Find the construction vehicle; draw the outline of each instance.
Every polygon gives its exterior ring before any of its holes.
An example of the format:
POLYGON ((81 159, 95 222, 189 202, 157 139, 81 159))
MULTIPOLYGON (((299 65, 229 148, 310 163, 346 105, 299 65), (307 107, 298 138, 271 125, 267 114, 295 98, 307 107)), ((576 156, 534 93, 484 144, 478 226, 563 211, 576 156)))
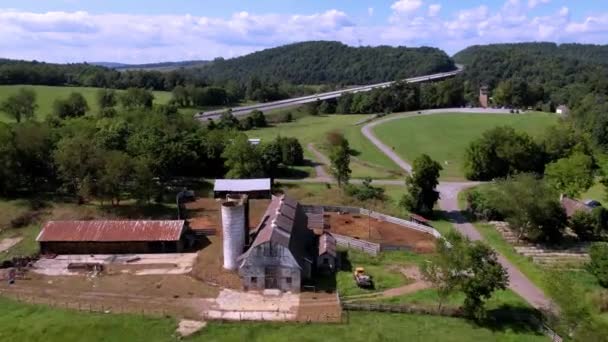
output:
POLYGON ((360 287, 365 288, 373 288, 373 284, 371 276, 365 273, 365 269, 362 267, 357 267, 354 272, 353 275, 357 285, 360 287))

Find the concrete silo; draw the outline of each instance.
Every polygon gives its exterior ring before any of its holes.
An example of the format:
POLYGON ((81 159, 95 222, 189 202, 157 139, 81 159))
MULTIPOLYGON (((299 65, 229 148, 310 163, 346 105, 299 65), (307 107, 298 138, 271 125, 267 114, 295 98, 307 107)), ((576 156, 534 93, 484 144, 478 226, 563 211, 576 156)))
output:
POLYGON ((229 196, 226 201, 221 204, 221 209, 223 240, 223 252, 224 260, 223 267, 228 270, 235 270, 238 268, 237 259, 243 252, 246 240, 246 232, 248 231, 246 215, 247 198, 244 196, 235 197, 229 196))

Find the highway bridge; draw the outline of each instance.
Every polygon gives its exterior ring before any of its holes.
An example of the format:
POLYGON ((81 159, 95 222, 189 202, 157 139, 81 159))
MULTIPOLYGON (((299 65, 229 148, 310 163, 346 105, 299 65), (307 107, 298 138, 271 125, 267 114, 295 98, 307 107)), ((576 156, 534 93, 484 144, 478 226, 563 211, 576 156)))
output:
MULTIPOLYGON (((364 92, 380 88, 385 88, 390 86, 397 81, 390 81, 381 83, 356 87, 340 90, 314 94, 301 97, 269 102, 246 106, 236 107, 231 108, 233 116, 241 116, 246 115, 255 110, 266 111, 294 106, 322 100, 337 98, 346 93, 351 93, 364 92)), ((452 77, 462 72, 463 68, 461 65, 457 65, 457 70, 429 75, 419 76, 403 80, 408 83, 419 83, 443 79, 452 77)), ((194 117, 200 120, 215 119, 228 109, 227 108, 197 113, 194 117)))

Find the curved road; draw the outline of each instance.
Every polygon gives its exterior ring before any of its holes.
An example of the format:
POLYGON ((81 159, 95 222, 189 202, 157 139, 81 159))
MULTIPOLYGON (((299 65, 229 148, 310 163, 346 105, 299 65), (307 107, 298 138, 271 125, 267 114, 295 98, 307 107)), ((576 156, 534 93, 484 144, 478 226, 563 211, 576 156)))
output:
MULTIPOLYGON (((458 202, 458 193, 467 188, 480 184, 477 182, 441 182, 438 187, 440 194, 440 198, 439 205, 446 213, 448 217, 458 231, 472 240, 483 240, 482 236, 472 224, 461 214, 458 202)), ((456 108, 452 109, 442 109, 421 111, 419 115, 417 112, 406 113, 370 122, 362 127, 362 133, 367 138, 378 148, 405 171, 411 172, 412 168, 410 164, 405 161, 388 146, 378 139, 374 134, 372 128, 378 125, 389 121, 422 115, 430 115, 439 113, 454 112, 460 112, 486 114, 507 114, 509 110, 470 108, 456 108)), ((553 306, 551 300, 537 287, 514 265, 510 262, 501 254, 497 252, 499 261, 505 268, 509 275, 509 288, 518 294, 527 301, 534 307, 538 309, 549 309, 553 306)))

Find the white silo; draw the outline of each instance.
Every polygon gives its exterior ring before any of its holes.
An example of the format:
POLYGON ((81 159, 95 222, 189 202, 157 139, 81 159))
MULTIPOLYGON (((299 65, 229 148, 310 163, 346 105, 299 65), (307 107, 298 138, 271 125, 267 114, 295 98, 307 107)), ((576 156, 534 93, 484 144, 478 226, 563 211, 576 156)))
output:
POLYGON ((237 263, 237 258, 242 254, 245 243, 245 208, 241 199, 237 200, 230 200, 223 202, 221 208, 223 239, 223 248, 224 262, 223 267, 228 270, 236 270, 238 266, 237 263))

